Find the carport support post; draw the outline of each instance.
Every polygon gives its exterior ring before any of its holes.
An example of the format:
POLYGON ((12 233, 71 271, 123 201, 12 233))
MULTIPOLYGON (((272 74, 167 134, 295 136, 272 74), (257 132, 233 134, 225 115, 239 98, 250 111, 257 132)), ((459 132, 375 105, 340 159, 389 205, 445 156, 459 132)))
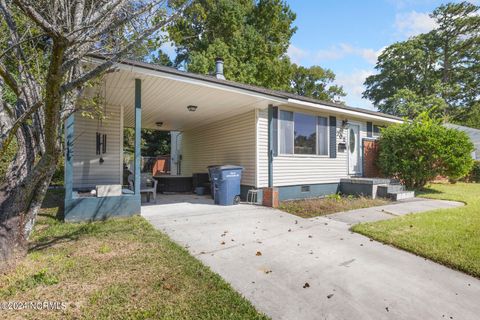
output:
MULTIPOLYGON (((64 174, 65 200, 66 202, 72 199, 73 187, 73 153, 74 147, 73 149, 74 137, 74 114, 72 114, 65 120, 65 151, 64 174)), ((66 204, 65 206, 67 209, 68 207, 66 204)))
POLYGON ((140 179, 141 151, 140 147, 141 137, 141 79, 135 79, 135 135, 134 158, 134 189, 135 195, 140 196, 140 179))

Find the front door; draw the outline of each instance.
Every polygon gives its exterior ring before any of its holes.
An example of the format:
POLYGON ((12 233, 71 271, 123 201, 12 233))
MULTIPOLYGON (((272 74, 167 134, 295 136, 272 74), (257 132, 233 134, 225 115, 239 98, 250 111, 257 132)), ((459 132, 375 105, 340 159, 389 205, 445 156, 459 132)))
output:
POLYGON ((360 143, 359 134, 359 125, 350 124, 348 134, 348 155, 349 175, 360 175, 361 173, 360 143))

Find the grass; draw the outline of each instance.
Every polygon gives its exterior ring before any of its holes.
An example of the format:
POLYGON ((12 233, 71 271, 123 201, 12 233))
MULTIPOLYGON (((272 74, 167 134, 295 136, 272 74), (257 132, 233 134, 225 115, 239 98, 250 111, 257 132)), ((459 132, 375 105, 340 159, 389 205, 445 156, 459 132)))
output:
POLYGON ((370 207, 384 205, 390 203, 390 201, 385 199, 379 198, 374 199, 366 197, 341 196, 336 194, 322 199, 312 199, 288 201, 283 201, 280 205, 280 209, 303 218, 309 218, 344 211, 370 207))
POLYGON ((354 226, 352 230, 374 239, 417 254, 474 276, 480 279, 480 184, 459 183, 455 184, 433 184, 419 194, 420 197, 460 201, 466 203, 465 207, 437 210, 424 213, 412 214, 385 221, 370 223, 365 223, 354 226))
POLYGON ((29 252, 25 260, 9 273, 0 276, 0 301, 54 301, 65 302, 65 310, 43 310, 1 311, 2 319, 176 319, 266 319, 247 301, 218 276, 190 255, 186 250, 172 242, 167 236, 157 231, 140 216, 89 223, 64 223, 56 217, 62 215, 62 210, 58 205, 63 199, 63 194, 58 191, 49 192, 31 240, 29 252))

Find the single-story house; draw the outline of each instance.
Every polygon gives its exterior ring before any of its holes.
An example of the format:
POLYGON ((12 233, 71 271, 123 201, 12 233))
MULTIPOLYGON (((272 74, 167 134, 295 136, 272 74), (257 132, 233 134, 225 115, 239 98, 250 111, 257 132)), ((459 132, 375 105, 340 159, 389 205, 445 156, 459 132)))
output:
MULTIPOLYGON (((217 60, 217 73, 211 76, 189 73, 171 68, 128 60, 115 64, 115 70, 105 75, 98 87, 86 90, 85 97, 92 97, 99 93, 106 118, 100 120, 82 116, 82 112, 76 112, 67 119, 65 126, 66 147, 65 162, 65 219, 70 220, 96 219, 114 215, 128 215, 139 213, 141 208, 140 185, 140 129, 147 128, 172 131, 172 147, 177 151, 174 171, 182 176, 207 172, 208 165, 231 164, 244 166, 241 184, 243 198, 249 189, 259 190, 259 203, 275 189, 280 200, 316 197, 337 192, 341 178, 365 176, 369 164, 363 153, 364 142, 376 137, 379 127, 402 122, 401 118, 377 112, 309 98, 293 94, 225 80, 223 76, 223 61, 217 60), (123 127, 133 127, 135 132, 134 191, 123 189, 123 127), (95 189, 98 193, 94 196, 88 192, 95 189)), ((95 64, 102 62, 103 58, 95 56, 87 58, 86 63, 95 64)))
POLYGON ((459 125, 450 123, 446 123, 444 126, 448 128, 450 128, 465 132, 469 137, 474 145, 474 149, 475 149, 472 153, 472 158, 475 160, 479 160, 480 162, 480 130, 478 129, 473 128, 459 125))

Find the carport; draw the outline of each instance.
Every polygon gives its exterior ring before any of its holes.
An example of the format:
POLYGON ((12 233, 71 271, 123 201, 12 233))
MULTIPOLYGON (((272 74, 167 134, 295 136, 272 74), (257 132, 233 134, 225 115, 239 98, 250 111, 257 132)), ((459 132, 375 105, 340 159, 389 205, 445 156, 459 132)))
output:
MULTIPOLYGON (((110 216, 139 214, 141 205, 140 186, 140 134, 142 128, 159 129, 169 131, 188 132, 211 124, 215 132, 214 124, 224 124, 215 131, 220 136, 228 126, 228 120, 240 115, 250 114, 255 115, 256 110, 267 109, 269 105, 285 102, 283 99, 251 90, 246 86, 212 76, 196 75, 165 67, 130 61, 124 61, 115 65, 113 72, 107 73, 97 86, 86 90, 85 100, 100 96, 105 119, 86 119, 79 110, 66 120, 65 187, 65 220, 103 219, 110 216), (135 131, 134 174, 134 190, 111 188, 112 185, 122 185, 123 157, 123 127, 133 127, 135 131), (98 186, 107 186, 104 195, 100 197, 98 186), (95 151, 95 133, 97 137, 97 146, 95 151), (92 197, 94 188, 97 193, 92 197)), ((194 170, 205 167, 201 156, 190 157, 185 153, 182 160, 185 166, 194 170), (196 167, 198 160, 203 162, 196 167)), ((218 154, 214 156, 242 164, 246 161, 255 161, 255 140, 249 141, 253 148, 252 159, 239 159, 231 152, 227 156, 218 154)), ((85 63, 92 64, 99 63, 102 57, 92 57, 85 63)), ((255 122, 252 116, 251 130, 243 130, 255 136, 255 122)), ((196 149, 193 143, 190 149, 196 149)))

